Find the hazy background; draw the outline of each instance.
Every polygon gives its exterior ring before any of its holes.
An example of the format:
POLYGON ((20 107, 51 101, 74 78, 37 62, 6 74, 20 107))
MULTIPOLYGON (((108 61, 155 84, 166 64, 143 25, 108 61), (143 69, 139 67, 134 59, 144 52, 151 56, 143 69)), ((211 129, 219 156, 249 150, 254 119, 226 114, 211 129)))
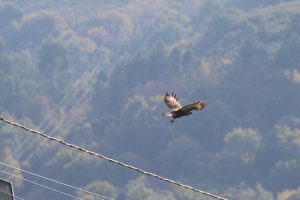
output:
MULTIPOLYGON (((0 110, 1 116, 90 150, 158 174, 234 200, 296 200, 300 198, 300 1, 296 0, 151 0, 87 1, 75 0, 11 1, 1 0, 0 5, 0 110), (166 91, 175 91, 182 105, 203 99, 208 102, 207 108, 188 117, 178 119, 173 125, 160 114, 168 110, 162 99, 166 91)), ((119 166, 7 125, 0 122, 0 161, 60 181, 120 200, 161 199, 173 200, 206 199, 206 197, 142 175, 119 166)), ((21 179, 15 179, 0 172, 0 177, 13 182, 16 195, 28 200, 73 199, 31 184, 21 179)), ((86 200, 97 199, 85 194, 0 166, 1 170, 59 189, 86 200)))

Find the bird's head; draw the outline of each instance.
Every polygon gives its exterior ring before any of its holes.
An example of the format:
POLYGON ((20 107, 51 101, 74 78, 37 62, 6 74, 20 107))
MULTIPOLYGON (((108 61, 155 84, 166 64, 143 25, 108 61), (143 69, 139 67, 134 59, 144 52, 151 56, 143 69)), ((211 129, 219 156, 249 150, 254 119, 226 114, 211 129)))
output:
POLYGON ((199 110, 203 109, 205 106, 206 108, 207 102, 203 101, 198 101, 196 104, 196 109, 199 110))

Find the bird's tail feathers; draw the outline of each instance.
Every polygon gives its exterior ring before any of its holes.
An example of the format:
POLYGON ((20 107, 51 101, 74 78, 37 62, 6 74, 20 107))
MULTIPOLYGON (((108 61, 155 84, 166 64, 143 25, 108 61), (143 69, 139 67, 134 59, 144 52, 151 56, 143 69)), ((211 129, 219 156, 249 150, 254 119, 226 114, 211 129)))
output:
POLYGON ((167 113, 162 113, 163 116, 172 116, 172 112, 165 112, 167 113))

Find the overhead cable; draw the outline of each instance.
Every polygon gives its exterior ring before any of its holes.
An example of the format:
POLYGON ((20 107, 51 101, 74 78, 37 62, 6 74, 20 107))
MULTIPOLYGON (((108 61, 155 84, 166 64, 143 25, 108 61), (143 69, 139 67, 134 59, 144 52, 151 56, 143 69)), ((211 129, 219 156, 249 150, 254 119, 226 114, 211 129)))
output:
POLYGON ((55 189, 48 186, 43 185, 27 179, 13 174, 6 172, 2 170, 0 170, 0 172, 13 177, 20 179, 33 184, 44 188, 61 194, 75 199, 82 200, 84 199, 82 199, 77 197, 61 191, 55 189))
MULTIPOLYGON (((15 194, 11 194, 5 191, 0 189, 0 194, 2 193, 15 198, 15 199, 24 200, 24 199, 14 195, 15 194)), ((2 196, 0 196, 0 197, 1 197, 2 196)))
POLYGON ((4 163, 0 162, 0 165, 4 165, 5 166, 19 171, 24 172, 31 175, 44 179, 48 181, 50 181, 64 186, 69 187, 73 189, 81 191, 97 197, 99 197, 103 199, 109 200, 113 200, 114 199, 101 195, 85 190, 81 188, 80 188, 67 184, 51 179, 34 173, 21 169, 18 168, 4 163))
MULTIPOLYGON (((63 98, 60 101, 55 107, 53 112, 47 115, 38 126, 40 128, 45 130, 49 128, 51 123, 57 120, 54 113, 57 113, 59 108, 64 108, 64 112, 67 114, 60 118, 56 124, 55 128, 54 128, 48 132, 49 135, 53 135, 55 131, 64 125, 66 125, 70 119, 68 116, 68 113, 72 112, 78 103, 82 101, 83 97, 85 97, 87 93, 91 91, 90 87, 86 88, 90 81, 95 79, 95 78, 101 71, 101 67, 95 66, 97 67, 92 67, 84 72, 82 76, 79 77, 75 83, 70 86, 67 90, 68 92, 64 94, 63 98), (78 98, 78 94, 80 97, 78 98)), ((39 143, 35 144, 35 150, 30 149, 31 144, 38 141, 36 138, 32 139, 28 136, 23 143, 14 151, 19 159, 24 156, 24 159, 29 160, 33 155, 44 143, 39 143), (30 150, 31 152, 26 153, 30 150)))
POLYGON ((41 132, 34 130, 31 129, 6 119, 0 116, 0 120, 4 122, 14 126, 25 130, 30 132, 41 136, 53 141, 60 143, 69 147, 74 148, 78 150, 94 156, 96 156, 105 160, 109 161, 109 162, 117 164, 128 169, 130 169, 143 174, 146 175, 153 177, 166 182, 171 183, 180 187, 182 187, 193 191, 216 199, 222 200, 226 200, 228 199, 213 194, 205 191, 200 190, 191 186, 183 184, 179 182, 160 176, 151 172, 146 171, 136 167, 132 166, 111 158, 105 156, 101 154, 90 151, 78 146, 66 142, 60 139, 53 137, 47 135, 41 132))

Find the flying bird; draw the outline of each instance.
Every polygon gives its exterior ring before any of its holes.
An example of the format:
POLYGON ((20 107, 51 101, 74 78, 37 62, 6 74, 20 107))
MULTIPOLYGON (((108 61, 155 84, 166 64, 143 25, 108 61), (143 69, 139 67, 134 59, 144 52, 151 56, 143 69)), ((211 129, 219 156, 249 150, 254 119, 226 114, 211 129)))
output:
POLYGON ((187 105, 182 107, 178 101, 177 97, 176 99, 176 95, 173 91, 170 95, 168 92, 165 95, 164 100, 165 104, 172 110, 169 112, 163 113, 162 115, 171 117, 172 118, 170 122, 173 123, 175 122, 175 119, 180 117, 190 115, 192 114, 192 110, 200 110, 204 108, 207 104, 207 102, 203 101, 199 101, 195 103, 187 105))

